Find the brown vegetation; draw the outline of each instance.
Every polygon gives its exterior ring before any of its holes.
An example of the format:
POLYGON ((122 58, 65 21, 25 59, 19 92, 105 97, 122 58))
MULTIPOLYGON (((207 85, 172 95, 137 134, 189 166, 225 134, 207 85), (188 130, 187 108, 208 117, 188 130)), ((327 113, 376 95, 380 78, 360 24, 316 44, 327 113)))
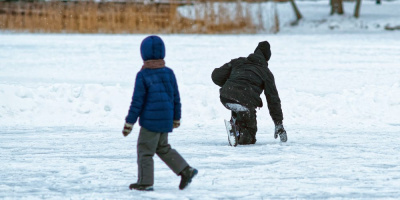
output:
POLYGON ((71 33, 232 33, 236 32, 245 33, 253 33, 264 28, 261 23, 255 24, 251 17, 250 8, 238 1, 225 4, 212 1, 205 1, 196 3, 189 5, 182 5, 174 3, 153 3, 149 4, 133 2, 121 2, 67 1, 63 2, 57 1, 23 2, 20 1, 16 2, 0 2, 0 30, 8 30, 22 32, 45 32, 58 33, 62 32, 71 33), (191 6, 189 17, 182 16, 178 11, 178 6, 191 6))

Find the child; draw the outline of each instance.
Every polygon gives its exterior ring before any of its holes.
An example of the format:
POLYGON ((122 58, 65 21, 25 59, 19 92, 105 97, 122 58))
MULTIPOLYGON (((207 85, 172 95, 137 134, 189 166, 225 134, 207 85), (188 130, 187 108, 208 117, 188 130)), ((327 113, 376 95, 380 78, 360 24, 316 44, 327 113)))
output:
POLYGON ((180 126, 181 110, 180 98, 177 84, 175 76, 172 70, 165 66, 164 58, 165 56, 165 47, 161 38, 157 36, 149 36, 142 41, 141 46, 141 54, 144 64, 141 69, 137 74, 133 96, 129 111, 123 131, 125 137, 130 134, 133 126, 139 117, 139 124, 141 127, 137 143, 137 153, 138 175, 137 183, 132 184, 128 187, 131 189, 146 191, 152 191, 154 180, 154 168, 153 157, 155 153, 165 162, 172 171, 182 178, 179 187, 182 190, 186 188, 198 171, 188 165, 188 164, 176 150, 172 149, 168 141, 168 132, 172 132, 173 128, 177 128, 180 126))
POLYGON ((226 108, 232 111, 231 122, 235 121, 235 125, 239 128, 240 134, 238 144, 256 144, 257 123, 256 116, 256 108, 264 106, 260 97, 263 90, 266 97, 270 115, 274 122, 275 128, 274 138, 280 137, 281 142, 287 142, 287 134, 282 124, 283 116, 281 107, 281 103, 272 72, 268 69, 268 62, 271 56, 270 44, 266 41, 261 41, 252 54, 247 57, 242 57, 234 59, 220 67, 215 69, 212 73, 212 79, 214 83, 220 87, 220 101, 226 108))

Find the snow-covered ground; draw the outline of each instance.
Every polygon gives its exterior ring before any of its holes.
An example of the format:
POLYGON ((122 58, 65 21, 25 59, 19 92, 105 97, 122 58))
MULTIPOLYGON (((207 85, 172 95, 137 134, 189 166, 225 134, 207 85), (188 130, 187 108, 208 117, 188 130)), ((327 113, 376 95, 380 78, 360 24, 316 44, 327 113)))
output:
POLYGON ((303 31, 273 35, 161 35, 165 42, 167 51, 166 62, 176 73, 183 103, 182 126, 170 134, 170 142, 199 173, 187 190, 178 191, 179 180, 159 158, 155 156, 155 191, 147 193, 128 190, 128 185, 136 181, 137 176, 136 155, 136 143, 139 128, 136 124, 131 135, 124 139, 121 132, 131 99, 135 76, 142 63, 139 51, 140 42, 147 35, 13 34, 3 32, 0 36, 0 199, 296 199, 398 199, 400 195, 400 33, 380 30, 368 31, 329 32, 305 34, 306 25, 303 31), (273 138, 273 125, 266 107, 258 110, 258 140, 256 145, 232 147, 228 146, 223 120, 229 118, 230 112, 219 103, 218 87, 213 84, 210 77, 213 69, 236 57, 246 56, 253 51, 258 42, 266 39, 272 44, 272 56, 269 66, 275 77, 282 102, 285 128, 288 132, 288 143, 281 143, 273 138))
MULTIPOLYGON (((359 18, 354 18, 354 13, 356 1, 347 1, 343 2, 344 15, 340 15, 336 14, 330 15, 331 8, 328 0, 305 0, 301 1, 297 0, 296 4, 303 18, 293 26, 292 24, 296 21, 296 17, 290 2, 273 2, 273 1, 254 3, 243 2, 239 5, 237 2, 227 3, 215 3, 207 2, 203 4, 198 4, 179 7, 178 11, 180 15, 188 18, 195 19, 204 18, 204 11, 208 11, 207 15, 211 16, 222 7, 225 15, 233 19, 238 15, 237 11, 240 10, 250 11, 242 13, 242 15, 249 16, 257 27, 259 33, 271 33, 276 31, 276 22, 279 21, 279 32, 288 34, 299 33, 307 34, 312 33, 341 33, 358 32, 362 33, 374 31, 380 31, 385 30, 385 27, 400 27, 400 0, 388 1, 384 1, 380 4, 376 4, 376 0, 363 0, 360 9, 359 18), (277 21, 274 17, 277 16, 277 21)), ((212 20, 212 17, 207 18, 212 20)))
POLYGON ((370 32, 378 32, 385 30, 385 26, 392 27, 400 26, 400 1, 396 0, 392 1, 384 1, 380 4, 376 4, 376 0, 362 0, 359 18, 353 18, 356 2, 354 1, 347 1, 343 2, 344 15, 330 15, 330 8, 329 1, 295 1, 303 17, 297 26, 289 26, 294 21, 295 17, 294 13, 289 3, 279 3, 277 7, 280 20, 281 20, 281 31, 287 33, 323 33, 342 33, 357 32, 361 33, 370 32))

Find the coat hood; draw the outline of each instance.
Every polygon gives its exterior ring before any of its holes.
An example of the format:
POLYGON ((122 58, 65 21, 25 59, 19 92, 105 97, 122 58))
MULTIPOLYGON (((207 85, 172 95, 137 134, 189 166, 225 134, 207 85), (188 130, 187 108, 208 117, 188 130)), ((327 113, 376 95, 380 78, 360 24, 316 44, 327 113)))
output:
POLYGON ((165 55, 165 47, 164 43, 160 37, 153 35, 145 38, 142 42, 140 47, 141 55, 143 61, 152 60, 164 59, 165 55))
POLYGON ((270 43, 269 45, 268 41, 262 41, 261 43, 260 41, 258 45, 254 51, 255 54, 257 50, 260 50, 264 56, 267 62, 268 61, 269 61, 271 56, 270 43))

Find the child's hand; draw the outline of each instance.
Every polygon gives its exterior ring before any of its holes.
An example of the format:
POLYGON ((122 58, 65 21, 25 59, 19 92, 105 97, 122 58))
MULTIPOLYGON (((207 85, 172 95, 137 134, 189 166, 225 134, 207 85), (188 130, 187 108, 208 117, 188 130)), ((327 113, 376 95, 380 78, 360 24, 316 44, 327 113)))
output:
POLYGON ((180 125, 180 120, 174 120, 173 123, 173 128, 178 128, 180 125))
POLYGON ((286 142, 287 140, 287 134, 283 126, 281 121, 277 122, 273 122, 275 123, 275 129, 274 138, 277 139, 278 135, 279 135, 281 142, 286 142))
POLYGON ((125 123, 124 127, 122 132, 125 137, 127 136, 131 133, 133 126, 133 124, 127 123, 125 123))

